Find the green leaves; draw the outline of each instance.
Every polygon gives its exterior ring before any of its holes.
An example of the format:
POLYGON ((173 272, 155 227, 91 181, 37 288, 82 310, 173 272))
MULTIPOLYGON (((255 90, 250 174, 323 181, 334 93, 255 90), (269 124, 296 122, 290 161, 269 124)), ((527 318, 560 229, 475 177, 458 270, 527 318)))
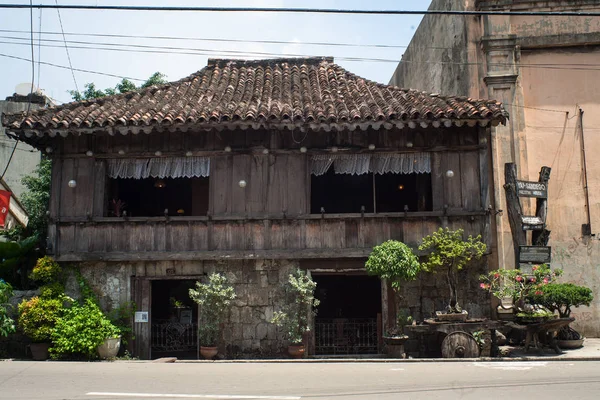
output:
POLYGON ((53 344, 50 350, 52 358, 60 358, 73 355, 79 355, 89 359, 97 358, 97 347, 102 344, 106 338, 114 338, 120 336, 120 330, 114 325, 110 321, 103 313, 95 302, 91 299, 87 299, 81 304, 75 304, 71 307, 65 310, 64 314, 57 322, 51 336, 53 344))
POLYGON ((7 335, 15 331, 15 325, 13 319, 8 316, 8 306, 7 304, 13 293, 12 286, 8 283, 1 279, 0 280, 0 337, 9 336, 7 335))
POLYGON ((198 332, 201 344, 207 346, 211 346, 216 344, 220 330, 220 324, 224 321, 229 310, 232 302, 236 297, 234 289, 227 284, 227 280, 225 276, 217 273, 214 273, 209 276, 208 284, 204 284, 198 281, 196 283, 196 288, 189 290, 190 298, 196 302, 200 307, 200 311, 198 327, 198 332))
POLYGON ((460 270, 473 259, 480 259, 486 251, 486 245, 481 242, 481 234, 474 238, 470 235, 467 240, 463 240, 464 231, 460 229, 453 231, 447 228, 439 228, 436 232, 425 237, 418 249, 427 253, 425 260, 420 266, 427 272, 435 272, 436 269, 445 267, 460 270))
POLYGON ((399 241, 389 240, 378 246, 374 247, 365 265, 365 267, 369 275, 376 275, 383 279, 386 279, 390 281, 394 290, 398 290, 400 286, 400 281, 408 281, 415 280, 420 270, 420 266, 417 257, 408 246, 399 241))
POLYGON ((64 311, 63 300, 56 298, 43 298, 35 296, 29 300, 25 300, 18 305, 18 310, 19 314, 18 325, 22 332, 34 342, 50 342, 53 331, 58 321, 61 317, 64 311))
POLYGON ((283 332, 286 338, 292 343, 301 343, 303 334, 309 331, 309 321, 311 316, 316 314, 316 308, 321 303, 313 296, 316 289, 316 284, 305 271, 299 269, 288 276, 288 281, 283 286, 283 305, 282 310, 275 312, 270 322, 283 329, 283 332))
POLYGON ((155 72, 139 87, 129 80, 124 78, 113 88, 108 88, 104 90, 97 89, 94 83, 86 83, 84 86, 84 91, 80 92, 75 90, 69 90, 68 92, 74 101, 90 100, 107 96, 126 93, 142 88, 146 88, 151 86, 160 85, 167 83, 166 75, 159 72, 155 72))
POLYGON ((551 283, 544 286, 538 293, 534 293, 528 298, 533 303, 542 305, 553 312, 558 311, 561 318, 566 318, 570 316, 571 311, 571 307, 578 307, 584 305, 589 306, 593 299, 592 291, 590 288, 569 283, 551 283))

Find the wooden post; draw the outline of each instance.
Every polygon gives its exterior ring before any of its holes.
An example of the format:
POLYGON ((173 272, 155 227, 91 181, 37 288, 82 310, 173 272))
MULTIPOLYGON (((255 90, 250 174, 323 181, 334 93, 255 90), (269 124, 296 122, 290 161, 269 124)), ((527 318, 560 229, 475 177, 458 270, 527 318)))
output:
POLYGON ((526 233, 522 227, 522 211, 520 202, 517 194, 517 190, 516 186, 517 182, 517 172, 515 163, 505 163, 505 182, 504 187, 506 196, 507 210, 512 235, 515 258, 515 266, 519 266, 519 246, 523 246, 526 245, 526 233))
MULTIPOLYGON (((538 246, 546 246, 549 239, 550 231, 544 228, 543 230, 533 231, 532 234, 532 244, 538 246)), ((545 198, 536 198, 536 216, 545 222, 547 217, 547 197, 545 198)), ((540 171, 539 176, 539 182, 543 183, 547 186, 550 176, 551 168, 549 167, 543 166, 540 171)))

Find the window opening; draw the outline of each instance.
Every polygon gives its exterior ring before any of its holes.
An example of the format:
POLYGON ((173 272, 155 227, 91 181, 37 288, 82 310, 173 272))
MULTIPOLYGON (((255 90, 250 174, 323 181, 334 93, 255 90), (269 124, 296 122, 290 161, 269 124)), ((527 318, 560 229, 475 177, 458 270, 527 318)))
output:
POLYGON ((193 178, 149 178, 141 179, 125 178, 109 179, 108 202, 108 216, 153 217, 165 215, 165 209, 169 216, 203 216, 207 214, 209 203, 209 177, 195 177, 193 178))

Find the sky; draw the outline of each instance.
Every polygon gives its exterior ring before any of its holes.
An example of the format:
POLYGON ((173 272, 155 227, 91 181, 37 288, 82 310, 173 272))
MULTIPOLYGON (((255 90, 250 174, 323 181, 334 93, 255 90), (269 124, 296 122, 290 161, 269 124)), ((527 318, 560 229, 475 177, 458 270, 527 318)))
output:
MULTIPOLYGON (((184 12, 77 10, 61 10, 60 14, 73 68, 138 79, 135 83, 139 84, 157 71, 166 74, 169 81, 174 81, 190 75, 206 66, 208 58, 273 58, 285 55, 322 56, 333 56, 337 64, 360 76, 382 83, 388 83, 398 62, 366 61, 352 61, 343 58, 399 60, 422 19, 421 15, 349 15, 327 14, 252 13, 184 12), (365 45, 384 45, 393 47, 324 46, 304 44, 308 42, 365 45), (94 36, 85 36, 90 34, 138 36, 122 38, 94 36), (139 36, 170 36, 178 39, 139 38, 139 36), (290 43, 276 44, 250 42, 246 41, 282 41, 290 43), (239 41, 208 41, 199 39, 231 39, 239 41), (269 53, 273 56, 248 53, 269 53), (79 47, 96 47, 87 50, 79 47), (140 47, 123 46, 132 44, 140 47)), ((33 10, 33 20, 34 34, 35 85, 58 103, 72 101, 68 91, 77 87, 82 91, 85 83, 93 82, 100 89, 116 86, 120 78, 77 71, 72 75, 62 35, 58 11, 53 9, 33 10), (62 68, 37 63, 38 61, 68 67, 62 68)), ((425 0, 304 0, 173 0, 169 1, 141 0, 110 1, 100 0, 34 0, 33 4, 57 4, 177 6, 264 7, 291 7, 351 9, 425 10, 430 3, 425 0)), ((19 83, 32 83, 32 62, 11 58, 7 56, 31 59, 30 34, 30 12, 26 9, 0 9, 0 100, 12 95, 19 83)), ((29 4, 28 0, 0 0, 0 4, 29 4)))

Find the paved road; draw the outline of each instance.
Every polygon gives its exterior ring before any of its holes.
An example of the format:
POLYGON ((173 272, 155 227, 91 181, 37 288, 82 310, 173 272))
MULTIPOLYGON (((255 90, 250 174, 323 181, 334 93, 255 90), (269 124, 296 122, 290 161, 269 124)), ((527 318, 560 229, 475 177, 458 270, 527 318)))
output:
POLYGON ((114 399, 256 399, 260 400, 341 399, 363 400, 370 399, 512 399, 600 399, 600 362, 454 362, 434 363, 430 362, 408 363, 183 363, 167 364, 140 362, 114 362, 76 363, 0 361, 0 399, 82 399, 91 400, 114 399))

